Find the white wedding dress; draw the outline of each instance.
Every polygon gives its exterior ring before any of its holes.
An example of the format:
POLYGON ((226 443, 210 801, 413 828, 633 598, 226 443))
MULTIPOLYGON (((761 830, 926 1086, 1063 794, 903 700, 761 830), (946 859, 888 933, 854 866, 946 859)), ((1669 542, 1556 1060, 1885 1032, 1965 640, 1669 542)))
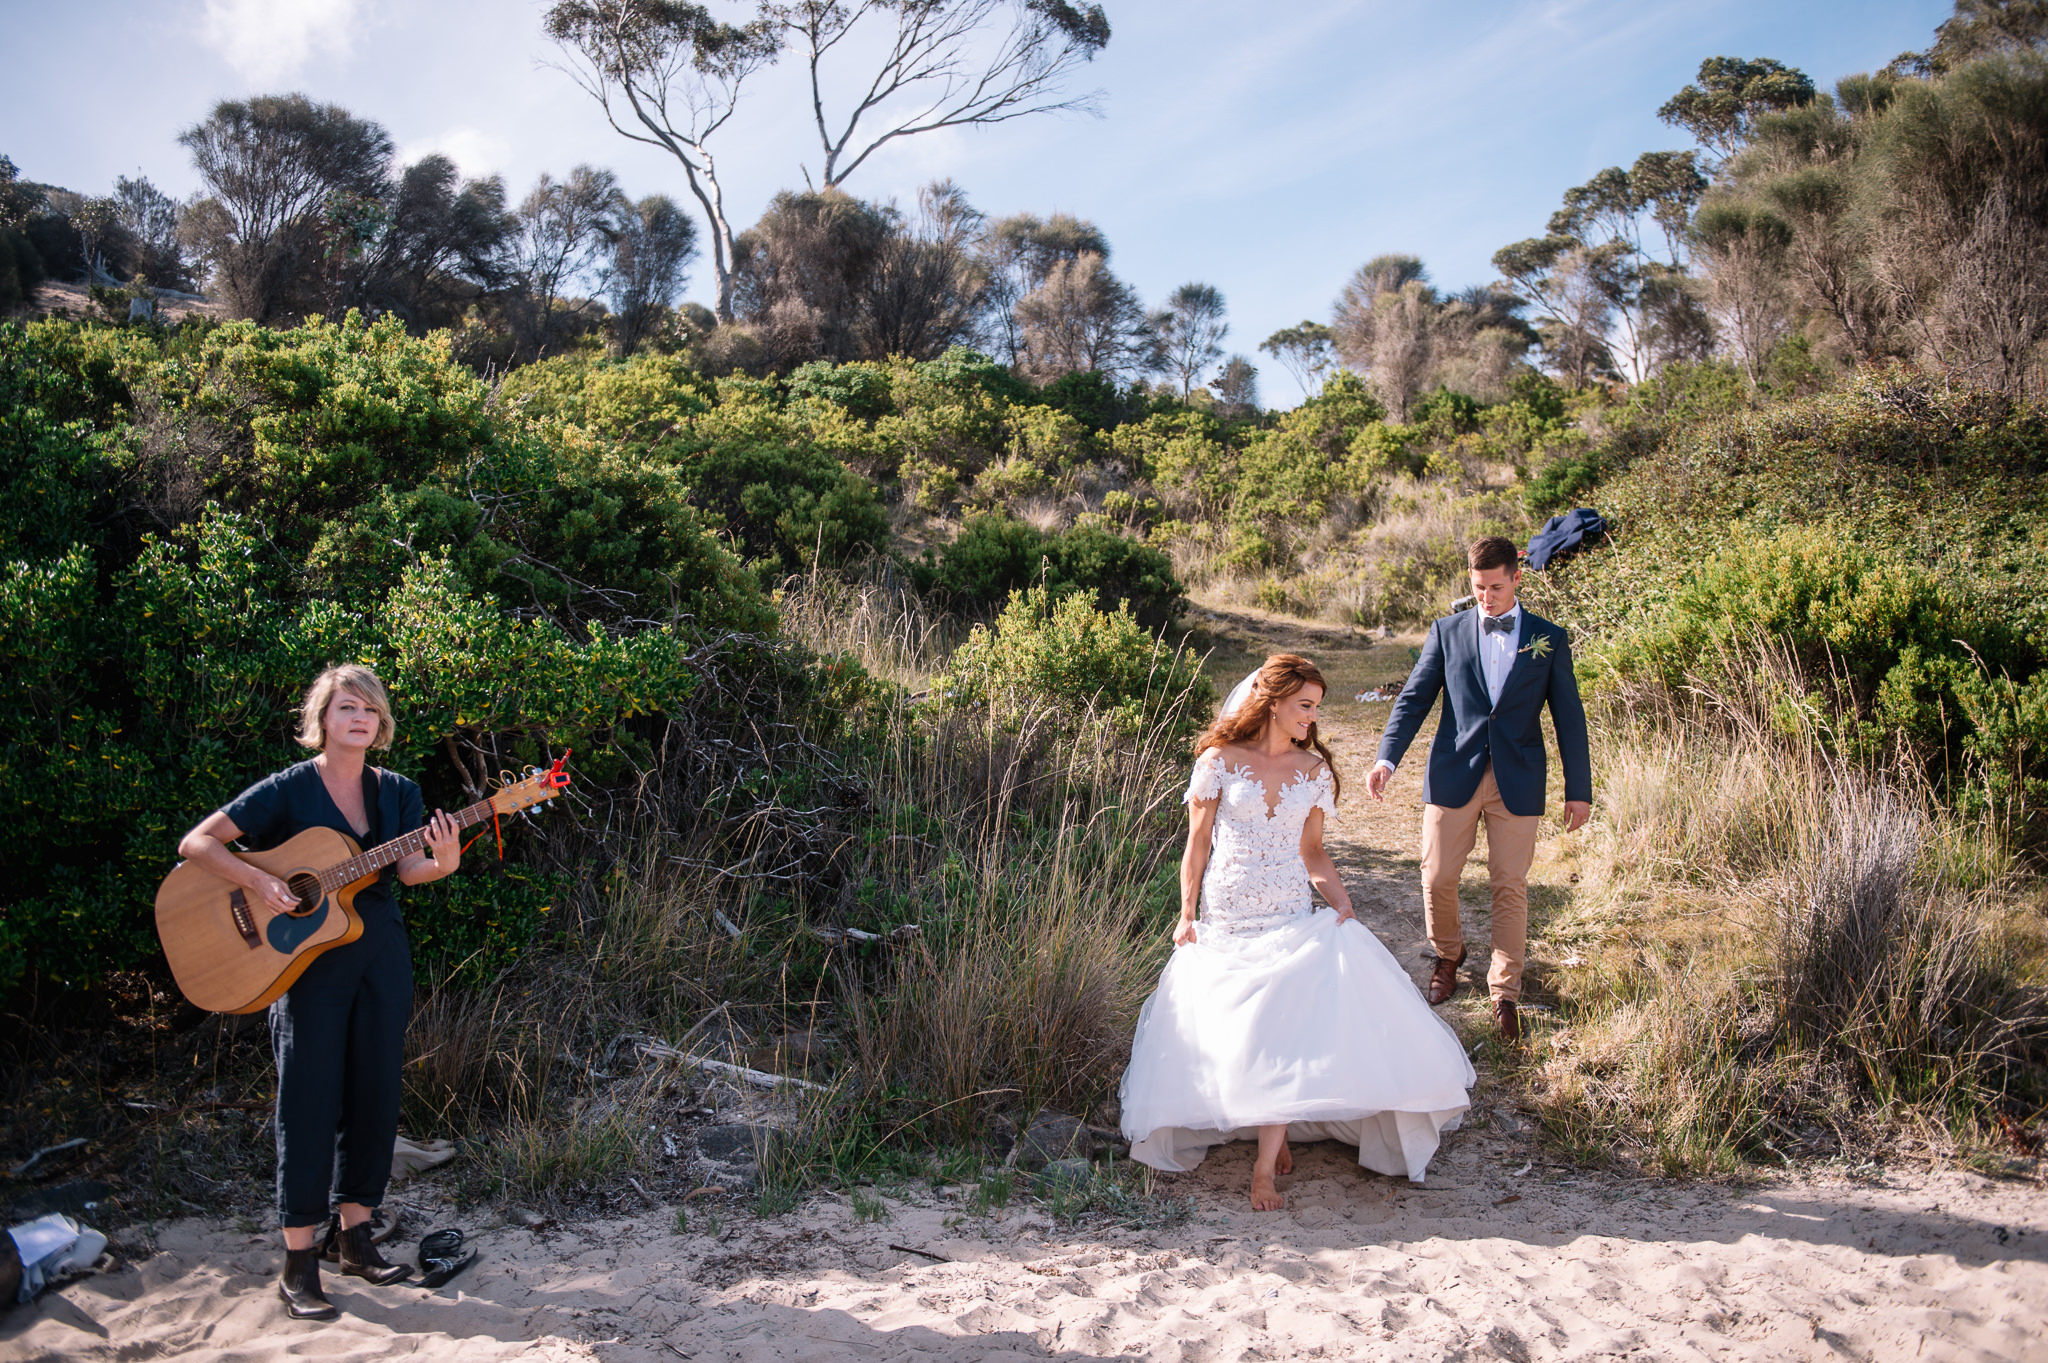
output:
POLYGON ((1315 808, 1334 814, 1333 782, 1326 768, 1286 784, 1269 814, 1267 791, 1246 766, 1231 771, 1214 749, 1198 760, 1185 800, 1219 798, 1195 943, 1177 947, 1141 1012, 1121 1093, 1122 1127, 1134 1158, 1160 1170, 1192 1170, 1215 1143, 1256 1138, 1259 1125, 1287 1123, 1290 1141, 1334 1139, 1358 1146, 1361 1166, 1421 1182, 1442 1134, 1461 1121, 1476 1074, 1457 1038, 1369 928, 1312 906, 1310 880, 1299 849, 1305 821, 1315 808))

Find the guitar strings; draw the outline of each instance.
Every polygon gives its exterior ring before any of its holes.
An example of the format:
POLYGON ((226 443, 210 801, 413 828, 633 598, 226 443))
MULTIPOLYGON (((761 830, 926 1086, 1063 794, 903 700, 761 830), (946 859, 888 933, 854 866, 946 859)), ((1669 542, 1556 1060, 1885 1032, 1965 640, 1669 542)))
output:
MULTIPOLYGON (((328 893, 381 869, 425 845, 425 831, 423 827, 320 872, 316 879, 322 894, 328 893)), ((458 811, 455 817, 459 829, 479 824, 488 816, 496 823, 498 812, 492 800, 487 798, 458 811)), ((502 861, 502 836, 500 832, 499 848, 502 861)))

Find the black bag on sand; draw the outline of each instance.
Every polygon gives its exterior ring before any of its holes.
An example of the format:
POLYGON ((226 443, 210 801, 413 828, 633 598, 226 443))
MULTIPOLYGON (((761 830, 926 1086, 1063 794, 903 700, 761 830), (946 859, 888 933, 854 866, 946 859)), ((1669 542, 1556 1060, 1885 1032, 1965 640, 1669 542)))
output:
POLYGON ((478 1252, 473 1250, 463 1256, 464 1232, 458 1228, 433 1231, 421 1240, 418 1253, 418 1264, 422 1274, 418 1286, 428 1289, 437 1288, 450 1280, 478 1258, 478 1252))

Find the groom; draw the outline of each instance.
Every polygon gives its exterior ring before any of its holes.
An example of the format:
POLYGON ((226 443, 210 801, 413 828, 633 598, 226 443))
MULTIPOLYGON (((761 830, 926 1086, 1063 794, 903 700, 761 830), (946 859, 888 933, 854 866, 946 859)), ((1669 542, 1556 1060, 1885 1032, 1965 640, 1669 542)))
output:
POLYGON ((1433 1006, 1452 997, 1466 952, 1459 916, 1459 880, 1482 818, 1486 822, 1492 902, 1490 991, 1497 1025, 1508 1042, 1521 1038, 1517 1009, 1527 933, 1527 878, 1545 805, 1547 762, 1539 721, 1543 707, 1549 705, 1564 777, 1566 832, 1580 828, 1590 816, 1591 776, 1587 729, 1565 630, 1522 609, 1515 598, 1521 578, 1517 546, 1506 538, 1490 537, 1472 543, 1467 559, 1477 609, 1434 621, 1413 672, 1394 704, 1367 786, 1378 801, 1439 693, 1445 709, 1429 755, 1423 790, 1422 872, 1426 926, 1437 959, 1426 996, 1433 1006))

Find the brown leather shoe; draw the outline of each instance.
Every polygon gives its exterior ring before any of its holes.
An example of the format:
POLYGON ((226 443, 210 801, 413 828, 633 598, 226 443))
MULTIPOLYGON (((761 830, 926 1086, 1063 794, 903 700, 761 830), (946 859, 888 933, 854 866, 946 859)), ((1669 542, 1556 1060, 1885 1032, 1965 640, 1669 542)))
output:
POLYGON ((325 1296, 320 1282, 319 1253, 316 1247, 300 1250, 287 1249, 285 1264, 278 1281, 278 1291, 287 1306, 289 1317, 298 1320, 327 1321, 338 1317, 339 1311, 325 1296))
POLYGON ((413 1269, 408 1265, 394 1264, 385 1260, 372 1240, 372 1228, 367 1222, 351 1227, 339 1229, 337 1238, 340 1272, 361 1278, 375 1285, 387 1285, 409 1278, 413 1269))
POLYGON ((1455 960, 1447 960, 1439 955, 1433 969, 1426 995, 1428 1002, 1433 1006, 1442 1004, 1453 996, 1458 986, 1457 973, 1465 961, 1470 948, 1463 948, 1455 960))
POLYGON ((1521 1035, 1518 1008, 1516 1001, 1504 998, 1495 998, 1492 1002, 1493 1012, 1503 1040, 1510 1043, 1519 1042, 1521 1035))

